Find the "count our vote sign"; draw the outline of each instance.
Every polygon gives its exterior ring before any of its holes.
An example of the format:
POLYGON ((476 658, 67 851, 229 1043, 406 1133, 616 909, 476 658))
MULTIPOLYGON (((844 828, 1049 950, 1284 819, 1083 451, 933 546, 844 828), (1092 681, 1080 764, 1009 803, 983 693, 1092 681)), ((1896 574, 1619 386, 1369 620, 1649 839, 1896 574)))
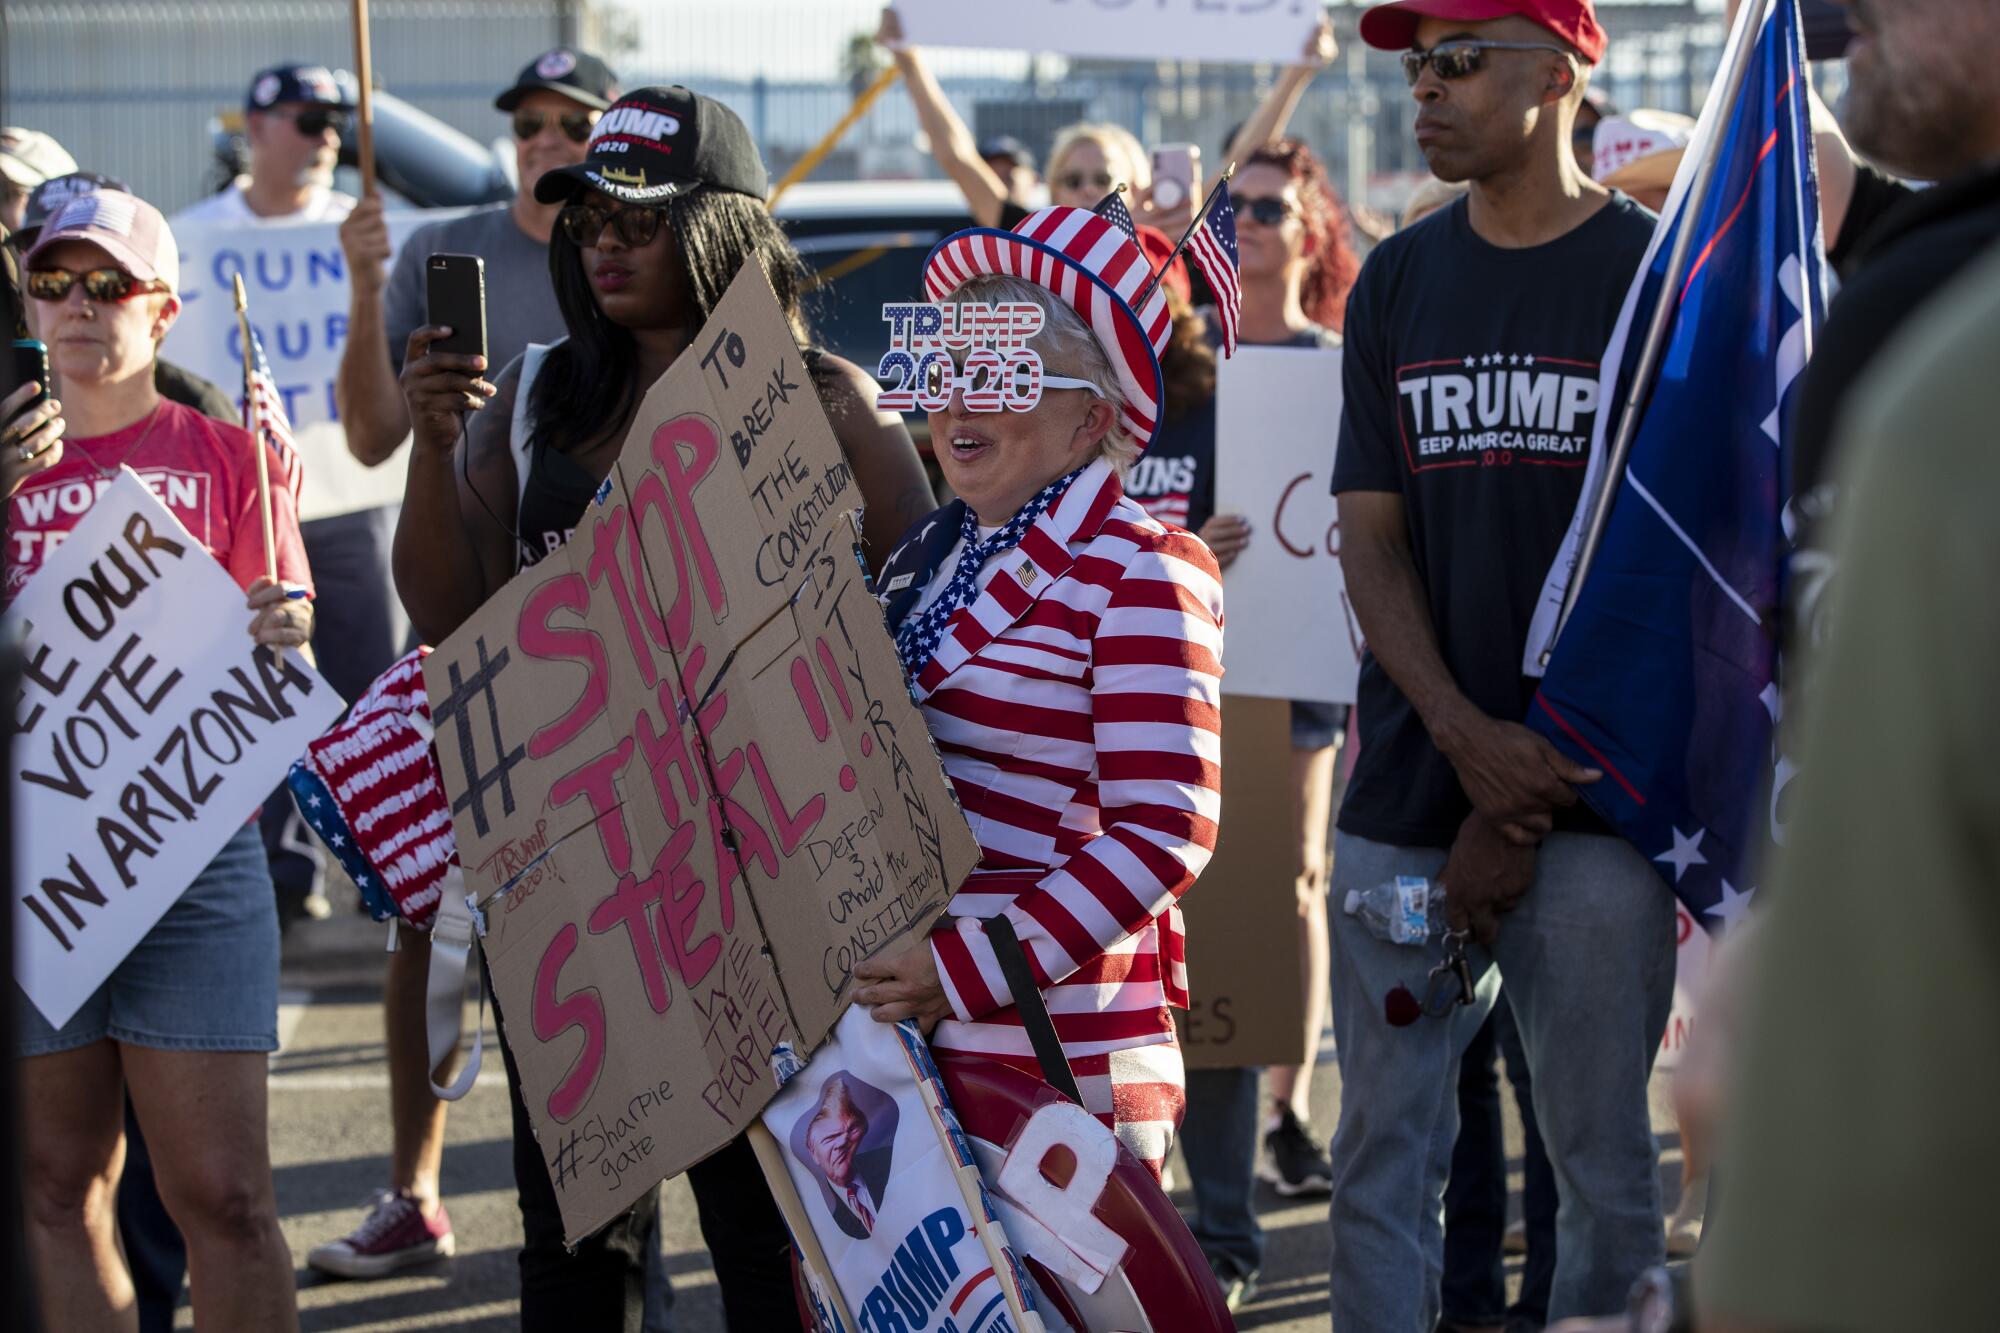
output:
POLYGON ((25 655, 13 754, 16 975, 25 993, 51 1024, 60 1027, 88 999, 256 809, 297 755, 337 717, 343 705, 335 693, 294 651, 277 658, 251 642, 243 593, 235 582, 130 469, 123 469, 10 607, 4 624, 25 655))
POLYGON ((1323 9, 1318 0, 1009 0, 1003 4, 973 4, 960 0, 894 0, 907 40, 914 45, 1044 51, 1076 56, 1115 59, 1183 59, 1241 63, 1289 63, 1299 59, 1323 9))
POLYGON ((425 661, 425 679, 459 855, 485 922, 482 944, 534 1129, 572 1241, 595 1230, 660 1181, 722 1147, 749 1125, 778 1091, 770 1060, 779 1044, 812 1051, 852 998, 854 967, 929 925, 978 858, 855 554, 859 491, 768 282, 755 262, 745 265, 688 350, 646 395, 603 493, 566 545, 510 582, 425 661))
MULTIPOLYGON (((243 277, 251 323, 263 347, 299 447, 305 474, 299 512, 302 520, 319 519, 400 502, 407 466, 401 455, 368 469, 349 454, 334 398, 334 382, 346 341, 351 284, 336 222, 281 221, 256 223, 183 223, 174 228, 181 256, 183 309, 162 350, 169 359, 240 397, 243 380, 241 334, 234 308, 233 277, 243 277)), ((392 244, 398 249, 414 229, 454 212, 397 212, 388 216, 392 244)))

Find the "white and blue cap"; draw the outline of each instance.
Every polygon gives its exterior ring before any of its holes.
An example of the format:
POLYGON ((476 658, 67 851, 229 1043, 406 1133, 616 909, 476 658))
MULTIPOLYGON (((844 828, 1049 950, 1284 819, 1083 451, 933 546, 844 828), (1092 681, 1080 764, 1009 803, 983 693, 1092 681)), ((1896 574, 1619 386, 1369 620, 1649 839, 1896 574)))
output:
POLYGON ((301 103, 349 110, 357 105, 351 77, 317 64, 286 63, 260 71, 253 77, 246 99, 247 110, 260 111, 285 103, 301 103))

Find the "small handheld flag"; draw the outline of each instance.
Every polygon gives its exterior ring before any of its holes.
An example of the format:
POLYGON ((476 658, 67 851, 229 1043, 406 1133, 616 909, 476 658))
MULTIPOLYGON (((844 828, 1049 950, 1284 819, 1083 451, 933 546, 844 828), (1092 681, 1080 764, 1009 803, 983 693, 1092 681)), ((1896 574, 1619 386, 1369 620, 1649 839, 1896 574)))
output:
POLYGON ((1215 296, 1225 358, 1231 356, 1236 348, 1240 316, 1239 253, 1233 209, 1227 193, 1219 192, 1214 205, 1196 225, 1188 247, 1190 256, 1203 274, 1215 296))
POLYGON ((1240 283, 1238 279, 1238 255, 1233 210, 1226 191, 1236 168, 1232 162, 1210 191, 1186 232, 1138 295, 1141 302, 1149 298, 1183 250, 1189 250, 1215 293, 1223 331, 1225 356, 1233 354, 1240 317, 1240 283))
POLYGON ((269 445, 282 464, 285 484, 297 501, 303 482, 302 458, 283 406, 283 402, 260 340, 252 328, 246 331, 244 418, 245 429, 269 445))

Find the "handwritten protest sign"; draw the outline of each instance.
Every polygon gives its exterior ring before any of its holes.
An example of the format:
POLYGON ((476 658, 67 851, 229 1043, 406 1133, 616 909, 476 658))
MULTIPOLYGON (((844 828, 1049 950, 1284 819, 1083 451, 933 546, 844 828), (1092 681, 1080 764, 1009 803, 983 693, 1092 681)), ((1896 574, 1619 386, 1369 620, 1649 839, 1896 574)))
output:
POLYGON ((1337 426, 1341 415, 1340 352, 1333 349, 1243 348, 1217 368, 1217 511, 1246 515, 1252 526, 1251 542, 1224 573, 1229 626, 1226 666, 1231 694, 1331 702, 1353 701, 1363 643, 1341 573, 1336 505, 1329 491, 1337 426))
POLYGON ((146 934, 269 793, 294 758, 339 715, 343 703, 294 651, 278 659, 251 643, 243 591, 135 474, 123 468, 7 611, 7 628, 24 642, 23 687, 14 703, 17 732, 13 756, 16 969, 20 986, 53 1026, 65 1023, 146 934))
POLYGON ((649 392, 601 497, 567 545, 516 578, 425 661, 436 743, 468 884, 483 900, 485 949, 532 1117, 571 1238, 592 1232, 651 1186, 726 1144, 776 1093, 769 1057, 780 1041, 811 1051, 851 999, 853 967, 928 925, 978 858, 854 553, 859 493, 768 283, 753 263, 739 274, 691 348, 649 392))
POLYGON ((1298 60, 1323 8, 1306 0, 1152 0, 1140 7, 1127 0, 1011 0, 1005 4, 975 5, 959 0, 894 0, 907 40, 914 45, 1030 50, 1115 59, 1181 59, 1243 63, 1287 63, 1298 60))
MULTIPOLYGON (((1289 707, 1283 700, 1224 696, 1223 801, 1216 850, 1197 887, 1180 902, 1186 922, 1191 1008, 1176 1016, 1188 1068, 1217 1068, 1299 1063, 1312 1058, 1304 1036, 1303 961, 1297 946, 1296 841, 1292 811, 1297 799, 1291 787, 1289 707)), ((1238 648, 1233 604, 1225 665, 1232 685, 1238 648)))
MULTIPOLYGON (((233 306, 232 279, 240 274, 246 284, 251 323, 264 347, 301 453, 305 482, 299 501, 302 520, 319 519, 400 502, 408 466, 401 451, 375 469, 366 467, 349 454, 334 398, 334 382, 346 340, 351 285, 335 222, 282 221, 257 223, 182 223, 173 230, 181 255, 183 309, 163 347, 163 355, 239 397, 242 383, 242 339, 233 306)), ((416 227, 454 214, 434 211, 388 214, 391 243, 397 248, 416 227)))

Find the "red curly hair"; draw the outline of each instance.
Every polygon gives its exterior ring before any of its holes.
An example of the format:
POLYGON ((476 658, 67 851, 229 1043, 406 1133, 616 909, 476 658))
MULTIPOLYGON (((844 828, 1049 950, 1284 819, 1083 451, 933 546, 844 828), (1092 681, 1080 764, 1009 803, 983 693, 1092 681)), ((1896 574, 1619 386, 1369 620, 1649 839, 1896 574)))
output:
POLYGON ((1346 301, 1360 269, 1347 208, 1329 180, 1323 163, 1301 139, 1288 137, 1271 142, 1251 153, 1243 165, 1266 164, 1281 170, 1295 183, 1301 204, 1303 226, 1313 244, 1301 290, 1301 304, 1308 319, 1337 333, 1343 330, 1346 301))

